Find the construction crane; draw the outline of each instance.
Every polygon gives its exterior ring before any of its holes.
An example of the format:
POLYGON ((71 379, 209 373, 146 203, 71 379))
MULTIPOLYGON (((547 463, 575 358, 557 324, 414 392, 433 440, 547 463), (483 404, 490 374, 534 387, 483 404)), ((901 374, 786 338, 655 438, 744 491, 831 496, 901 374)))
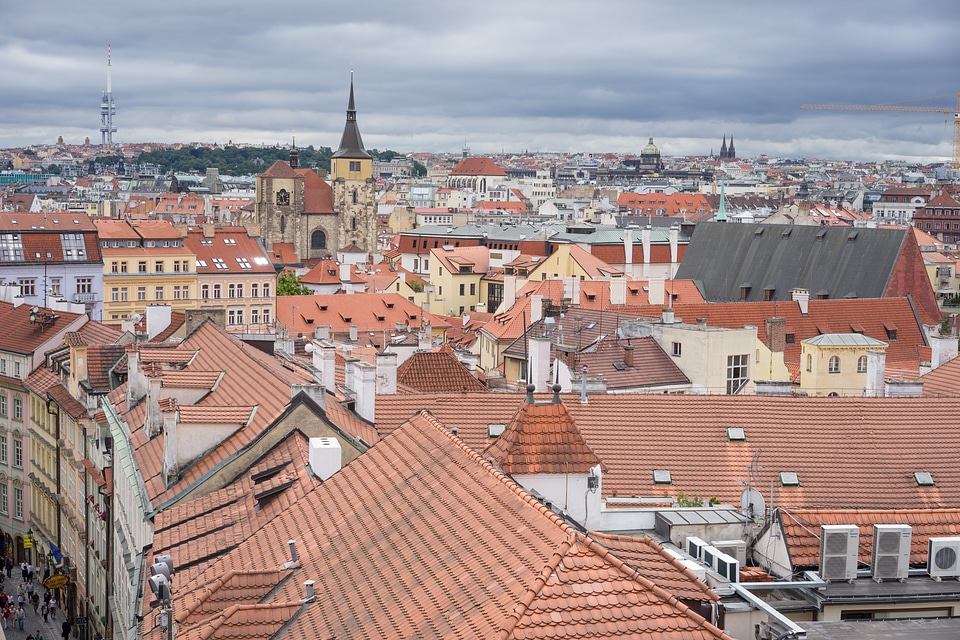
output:
POLYGON ((957 107, 952 110, 948 108, 938 107, 913 106, 900 104, 878 105, 841 105, 819 104, 803 104, 799 108, 809 110, 844 110, 877 111, 950 114, 954 114, 954 132, 952 166, 953 170, 960 170, 960 92, 957 92, 957 107))

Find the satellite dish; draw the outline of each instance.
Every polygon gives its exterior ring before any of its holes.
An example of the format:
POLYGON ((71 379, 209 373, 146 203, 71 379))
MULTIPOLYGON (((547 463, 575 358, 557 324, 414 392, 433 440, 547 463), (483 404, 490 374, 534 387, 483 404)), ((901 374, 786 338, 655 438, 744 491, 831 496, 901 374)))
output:
POLYGON ((762 494, 757 490, 751 487, 747 487, 741 494, 740 503, 742 512, 749 517, 754 519, 765 516, 765 503, 762 494))

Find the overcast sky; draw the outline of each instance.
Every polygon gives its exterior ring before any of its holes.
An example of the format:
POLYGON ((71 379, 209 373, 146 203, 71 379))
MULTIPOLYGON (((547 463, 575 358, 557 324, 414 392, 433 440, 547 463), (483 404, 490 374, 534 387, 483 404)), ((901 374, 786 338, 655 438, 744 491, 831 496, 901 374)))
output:
POLYGON ((805 0, 801 2, 692 0, 504 1, 463 2, 444 0, 330 2, 314 0, 288 0, 278 3, 225 0, 134 2, 55 0, 5 2, 0 16, 0 147, 53 143, 60 134, 68 144, 100 140, 100 96, 106 85, 107 45, 111 45, 116 141, 285 143, 337 147, 343 127, 351 67, 354 71, 358 122, 367 148, 457 153, 465 141, 475 155, 502 151, 639 152, 651 134, 664 155, 706 154, 719 149, 722 135, 734 136, 739 156, 817 157, 864 160, 902 159, 927 162, 948 160, 952 154, 953 114, 800 111, 800 103, 888 104, 934 96, 942 97, 908 104, 953 108, 960 88, 960 3, 955 0, 805 0))

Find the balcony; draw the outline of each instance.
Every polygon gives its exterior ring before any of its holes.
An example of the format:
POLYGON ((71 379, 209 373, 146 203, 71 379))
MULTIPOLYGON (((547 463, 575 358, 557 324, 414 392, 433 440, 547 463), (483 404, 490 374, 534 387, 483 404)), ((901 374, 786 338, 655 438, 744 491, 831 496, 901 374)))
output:
POLYGON ((74 296, 73 302, 80 303, 91 303, 97 301, 97 293, 75 293, 74 296))

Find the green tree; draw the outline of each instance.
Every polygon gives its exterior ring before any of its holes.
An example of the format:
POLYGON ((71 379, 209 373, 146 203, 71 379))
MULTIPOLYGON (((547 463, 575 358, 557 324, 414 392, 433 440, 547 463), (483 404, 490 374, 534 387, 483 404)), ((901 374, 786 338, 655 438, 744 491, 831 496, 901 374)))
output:
POLYGON ((278 296, 313 295, 313 291, 307 286, 302 284, 298 275, 290 270, 281 274, 278 279, 276 290, 278 296))
POLYGON ((60 165, 54 164, 50 164, 45 170, 46 173, 54 175, 60 175, 62 171, 60 165))
POLYGON ((427 175, 427 171, 426 167, 417 160, 413 160, 413 172, 414 176, 418 177, 422 177, 427 175))

